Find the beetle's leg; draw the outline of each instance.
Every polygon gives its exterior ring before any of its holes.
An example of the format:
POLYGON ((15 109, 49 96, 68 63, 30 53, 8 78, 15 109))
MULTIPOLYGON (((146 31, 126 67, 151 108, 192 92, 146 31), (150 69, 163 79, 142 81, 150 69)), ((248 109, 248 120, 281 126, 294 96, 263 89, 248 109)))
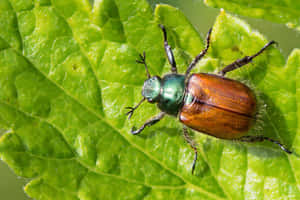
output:
POLYGON ((201 53, 197 55, 191 63, 186 71, 185 76, 187 78, 190 72, 196 65, 200 60, 207 52, 210 45, 210 38, 212 30, 212 28, 210 28, 207 34, 206 41, 206 45, 205 49, 200 52, 201 53))
POLYGON ((192 167, 192 174, 193 174, 195 169, 197 158, 198 151, 197 150, 195 142, 194 142, 188 133, 188 131, 186 127, 187 126, 183 126, 184 139, 186 140, 194 151, 194 153, 195 153, 193 162, 192 167))
POLYGON ((263 136, 243 136, 243 137, 236 139, 243 142, 262 142, 266 140, 278 145, 282 150, 289 154, 293 153, 285 147, 278 141, 274 140, 274 139, 263 136))
POLYGON ((140 58, 140 60, 136 60, 136 62, 140 64, 144 64, 147 75, 148 78, 152 77, 151 76, 148 69, 146 62, 146 55, 144 50, 143 54, 139 54, 140 58))
POLYGON ((245 65, 252 61, 253 59, 254 58, 259 55, 271 45, 277 43, 274 41, 270 41, 259 51, 255 54, 251 56, 246 56, 242 58, 237 60, 223 68, 219 73, 221 76, 225 76, 226 73, 232 71, 245 65))
POLYGON ((166 113, 162 112, 160 113, 156 116, 150 119, 146 122, 138 129, 137 129, 134 127, 132 127, 131 132, 133 135, 139 134, 142 130, 143 131, 145 127, 154 125, 156 123, 160 121, 165 115, 165 114, 166 113))
POLYGON ((139 106, 141 104, 145 101, 146 98, 145 97, 134 107, 125 107, 125 109, 130 109, 128 110, 130 111, 125 114, 128 115, 128 119, 130 119, 133 114, 133 113, 139 106))
POLYGON ((169 62, 171 66, 171 72, 173 73, 177 73, 177 69, 176 64, 172 50, 169 44, 168 43, 167 39, 167 35, 165 27, 161 24, 159 25, 163 32, 164 38, 164 46, 167 57, 169 62))

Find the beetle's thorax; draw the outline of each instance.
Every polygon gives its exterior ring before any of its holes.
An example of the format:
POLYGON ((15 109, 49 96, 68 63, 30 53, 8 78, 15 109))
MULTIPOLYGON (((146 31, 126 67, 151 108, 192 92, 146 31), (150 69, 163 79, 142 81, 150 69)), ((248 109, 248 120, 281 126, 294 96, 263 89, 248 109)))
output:
POLYGON ((143 89, 142 94, 150 103, 157 103, 159 109, 168 114, 176 116, 181 108, 183 104, 185 85, 184 80, 185 82, 185 78, 184 75, 176 74, 168 74, 161 78, 157 77, 152 77, 148 79, 145 81, 143 89), (158 91, 159 89, 159 93, 158 95, 158 91))

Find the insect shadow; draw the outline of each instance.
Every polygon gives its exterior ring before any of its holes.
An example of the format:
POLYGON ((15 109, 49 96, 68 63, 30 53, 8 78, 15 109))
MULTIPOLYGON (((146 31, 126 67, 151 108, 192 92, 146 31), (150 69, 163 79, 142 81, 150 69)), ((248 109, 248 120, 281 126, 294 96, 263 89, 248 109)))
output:
POLYGON ((155 137, 157 136, 155 135, 161 134, 165 134, 169 136, 170 137, 177 137, 181 135, 182 135, 181 129, 176 128, 162 127, 156 127, 152 129, 148 129, 146 134, 140 135, 141 138, 145 139, 149 139, 155 137))
POLYGON ((275 104, 273 99, 269 97, 266 93, 260 93, 259 97, 260 97, 263 102, 266 106, 266 108, 262 110, 262 114, 258 119, 258 123, 257 121, 258 126, 262 126, 262 131, 265 131, 261 134, 265 134, 265 135, 273 138, 276 139, 276 138, 282 141, 288 148, 292 146, 293 141, 295 137, 295 132, 289 130, 286 119, 283 113, 276 104, 275 104))

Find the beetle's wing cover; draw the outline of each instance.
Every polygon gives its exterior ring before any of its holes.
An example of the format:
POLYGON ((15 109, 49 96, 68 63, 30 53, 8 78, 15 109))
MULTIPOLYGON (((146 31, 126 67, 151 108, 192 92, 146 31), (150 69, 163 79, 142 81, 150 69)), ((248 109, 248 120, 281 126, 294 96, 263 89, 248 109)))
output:
POLYGON ((192 96, 192 100, 190 102, 186 101, 179 116, 181 122, 194 129, 214 136, 220 138, 233 139, 241 136, 248 131, 252 123, 256 108, 256 101, 254 95, 250 89, 240 82, 214 75, 208 74, 193 74, 190 78, 187 87, 187 94, 192 96))

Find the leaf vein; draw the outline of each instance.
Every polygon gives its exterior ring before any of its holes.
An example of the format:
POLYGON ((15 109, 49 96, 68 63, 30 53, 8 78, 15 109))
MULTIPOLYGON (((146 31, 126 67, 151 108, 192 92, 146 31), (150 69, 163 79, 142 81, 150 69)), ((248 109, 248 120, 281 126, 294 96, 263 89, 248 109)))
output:
MULTIPOLYGON (((224 198, 222 198, 211 193, 198 186, 191 183, 190 183, 175 171, 169 168, 148 153, 144 151, 143 150, 142 148, 137 145, 133 143, 120 133, 120 131, 114 127, 101 116, 98 114, 93 113, 89 108, 81 104, 78 100, 73 97, 69 95, 69 96, 81 105, 91 113, 99 118, 99 120, 103 121, 105 123, 113 129, 127 141, 131 146, 135 148, 146 156, 153 161, 164 168, 171 173, 179 178, 188 185, 192 187, 199 192, 211 197, 215 199, 218 199, 220 200, 224 198)), ((63 138, 65 138, 60 129, 51 123, 44 119, 32 115, 9 104, 1 102, 4 104, 11 107, 16 110, 28 116, 45 122, 46 123, 50 124, 52 126, 61 134, 63 138)), ((92 168, 87 168, 87 166, 82 164, 78 159, 76 159, 81 165, 90 170, 92 168)), ((73 149, 72 149, 70 144, 65 140, 67 144, 68 144, 72 151, 73 153, 73 149)), ((100 172, 96 171, 92 171, 98 174, 100 174, 100 172)), ((121 178, 125 180, 127 180, 122 177, 121 178)), ((115 175, 111 175, 109 176, 113 176, 115 175)), ((63 90, 62 88, 59 89, 63 90)), ((155 186, 155 187, 159 187, 158 186, 155 186)), ((74 155, 76 155, 75 152, 74 155)), ((159 186, 160 187, 162 187, 163 186, 159 186)))

